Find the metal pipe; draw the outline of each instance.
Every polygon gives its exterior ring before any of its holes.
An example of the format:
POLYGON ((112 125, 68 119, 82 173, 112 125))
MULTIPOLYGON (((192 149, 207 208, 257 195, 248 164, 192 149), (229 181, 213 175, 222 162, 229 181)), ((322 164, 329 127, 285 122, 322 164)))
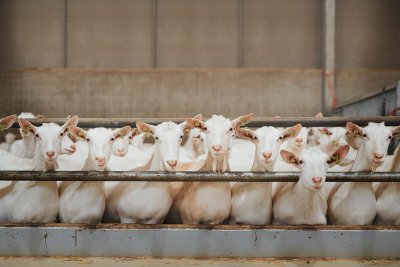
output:
MULTIPOLYGON (((74 172, 51 172, 29 171, 2 171, 0 174, 0 180, 27 181, 155 181, 159 182, 180 181, 224 182, 234 181, 237 182, 297 182, 299 174, 294 172, 273 172, 269 173, 257 172, 228 172, 224 173, 206 172, 124 172, 120 171, 116 172, 88 172, 84 171, 74 172)), ((373 173, 369 172, 336 172, 332 173, 327 173, 327 182, 400 182, 400 172, 377 172, 373 173)))
MULTIPOLYGON (((285 127, 289 127, 301 122, 303 127, 342 127, 346 125, 346 123, 350 121, 364 127, 370 122, 385 122, 385 126, 396 126, 400 125, 400 117, 369 116, 358 117, 326 117, 322 118, 306 117, 260 117, 255 119, 247 124, 248 127, 260 127, 264 126, 285 127)), ((79 118, 79 126, 83 128, 93 128, 97 127, 116 128, 122 127, 127 125, 135 127, 136 121, 138 120, 156 125, 166 121, 181 122, 185 120, 185 118, 79 118)), ((66 119, 64 118, 46 118, 44 119, 29 119, 29 121, 36 125, 52 122, 59 124, 65 123, 66 119)), ((14 123, 12 127, 15 128, 19 128, 18 123, 14 123)))

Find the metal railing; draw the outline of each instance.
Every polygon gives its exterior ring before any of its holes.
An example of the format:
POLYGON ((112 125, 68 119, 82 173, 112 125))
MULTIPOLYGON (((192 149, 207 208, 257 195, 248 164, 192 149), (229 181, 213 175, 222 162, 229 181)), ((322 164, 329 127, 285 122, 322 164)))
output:
MULTIPOLYGON (((126 181, 154 181, 161 182, 184 181, 219 182, 297 182, 299 178, 299 174, 295 172, 227 172, 223 173, 207 172, 133 172, 113 171, 109 172, 81 171, 61 171, 57 172, 23 171, 2 171, 0 174, 0 180, 8 180, 16 181, 20 180, 29 181, 126 181)), ((327 174, 327 182, 400 182, 400 173, 388 172, 377 172, 373 173, 369 172, 333 172, 327 174)))
MULTIPOLYGON (((371 116, 365 117, 325 117, 321 118, 307 117, 258 117, 246 124, 246 126, 251 127, 273 126, 276 127, 289 127, 301 122, 303 127, 342 127, 346 125, 346 123, 350 121, 361 126, 366 126, 370 122, 385 122, 385 126, 396 126, 400 125, 400 117, 371 116)), ((182 122, 188 118, 79 118, 79 126, 83 128, 92 128, 97 127, 116 128, 129 125, 133 127, 138 120, 156 125, 165 121, 182 122)), ((66 118, 46 118, 42 119, 27 119, 34 124, 48 123, 51 122, 61 124, 65 123, 66 118)), ((15 128, 19 128, 18 123, 14 123, 12 127, 15 128)))

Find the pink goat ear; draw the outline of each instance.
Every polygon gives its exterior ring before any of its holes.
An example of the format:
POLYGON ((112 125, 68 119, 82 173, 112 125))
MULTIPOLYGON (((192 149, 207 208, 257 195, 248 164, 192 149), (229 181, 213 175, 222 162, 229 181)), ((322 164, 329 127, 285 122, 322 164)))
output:
POLYGON ((137 121, 136 124, 137 129, 140 129, 138 130, 145 133, 149 133, 153 135, 154 135, 155 130, 155 126, 139 121, 137 121))
POLYGON ((19 124, 24 135, 25 134, 31 133, 35 134, 36 132, 37 127, 33 125, 28 121, 26 119, 20 118, 18 120, 18 124, 19 124))
POLYGON ((3 117, 0 121, 0 131, 7 129, 11 127, 15 121, 17 117, 17 115, 13 114, 15 115, 8 116, 4 118, 3 117))
POLYGON ((70 127, 68 128, 70 133, 74 136, 81 139, 86 140, 87 138, 87 131, 84 130, 74 125, 70 125, 72 126, 68 126, 70 127))

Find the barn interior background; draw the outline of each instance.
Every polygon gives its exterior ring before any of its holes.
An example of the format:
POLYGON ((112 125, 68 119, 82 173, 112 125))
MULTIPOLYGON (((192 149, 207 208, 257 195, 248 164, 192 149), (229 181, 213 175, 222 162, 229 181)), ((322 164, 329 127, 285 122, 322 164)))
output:
POLYGON ((71 113, 84 117, 187 117, 200 112, 208 116, 214 113, 230 116, 254 112, 256 116, 311 116, 330 109, 334 100, 332 93, 324 104, 322 100, 327 77, 333 76, 337 106, 361 97, 400 80, 400 21, 398 17, 400 1, 392 0, 220 0, 84 0, 1 0, 0 8, 0 115, 28 111, 50 117, 64 117, 71 113))

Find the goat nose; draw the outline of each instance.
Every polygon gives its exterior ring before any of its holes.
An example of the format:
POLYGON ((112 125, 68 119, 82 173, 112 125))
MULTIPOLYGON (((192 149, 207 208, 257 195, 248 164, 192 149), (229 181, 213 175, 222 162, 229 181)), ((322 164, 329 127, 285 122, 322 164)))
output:
POLYGON ((46 153, 49 158, 52 158, 54 156, 55 152, 53 151, 47 151, 46 153))
POLYGON ((299 143, 303 142, 303 138, 295 138, 295 140, 298 144, 299 143))
POLYGON ((100 162, 104 162, 105 161, 105 157, 96 157, 96 159, 95 157, 96 161, 100 162))
POLYGON ((375 151, 374 156, 374 157, 378 159, 382 159, 383 157, 383 153, 376 153, 375 151))
POLYGON ((123 153, 124 151, 124 149, 123 148, 119 148, 116 150, 120 153, 123 153))
POLYGON ((220 145, 216 145, 211 147, 217 152, 221 150, 222 148, 222 146, 220 145))
POLYGON ((270 152, 263 152, 263 157, 266 159, 270 159, 272 155, 272 153, 270 152))
POLYGON ((322 179, 321 177, 313 177, 312 179, 314 183, 318 184, 321 183, 322 179))
POLYGON ((169 167, 174 168, 177 164, 177 160, 168 160, 167 163, 171 166, 169 167))

